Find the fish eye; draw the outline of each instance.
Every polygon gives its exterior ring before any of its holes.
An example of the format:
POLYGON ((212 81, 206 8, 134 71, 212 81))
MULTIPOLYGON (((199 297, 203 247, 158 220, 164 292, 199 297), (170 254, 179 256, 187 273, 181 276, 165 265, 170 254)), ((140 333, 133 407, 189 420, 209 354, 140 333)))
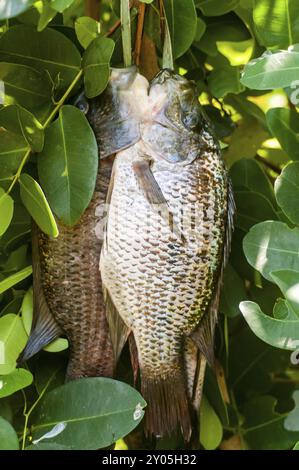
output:
POLYGON ((86 115, 89 110, 89 105, 88 101, 83 93, 80 94, 80 95, 76 97, 77 98, 73 101, 73 105, 77 107, 77 108, 86 115))
POLYGON ((199 131, 202 123, 202 117, 199 113, 195 112, 189 112, 185 113, 182 113, 182 122, 183 124, 188 130, 199 131))

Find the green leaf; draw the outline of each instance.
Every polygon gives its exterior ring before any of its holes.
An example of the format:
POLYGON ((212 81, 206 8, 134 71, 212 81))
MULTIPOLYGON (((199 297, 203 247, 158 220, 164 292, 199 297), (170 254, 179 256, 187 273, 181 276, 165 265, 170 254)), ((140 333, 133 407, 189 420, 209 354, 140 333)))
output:
POLYGON ((4 104, 10 104, 15 103, 31 110, 51 100, 51 85, 47 76, 31 67, 24 65, 13 63, 8 63, 8 58, 6 58, 7 62, 2 61, 0 64, 0 80, 3 81, 5 88, 4 104))
POLYGON ((275 193, 277 201, 279 205, 287 217, 291 221, 295 224, 299 225, 299 207, 298 203, 299 199, 299 162, 294 162, 296 163, 291 163, 286 166, 275 182, 275 193))
POLYGON ((33 151, 38 152, 42 150, 44 143, 44 132, 42 126, 34 116, 30 112, 23 108, 19 106, 15 105, 7 106, 0 109, 0 125, 8 130, 8 131, 16 133, 24 137, 24 138, 33 151))
POLYGON ((253 399, 246 404, 244 411, 245 420, 244 427, 244 437, 248 444, 251 450, 286 450, 291 448, 299 438, 299 433, 290 431, 284 428, 284 423, 287 413, 281 414, 277 413, 275 409, 277 402, 276 398, 269 396, 261 396, 253 399))
POLYGON ((2 188, 0 188, 0 236, 1 236, 5 233, 9 226, 13 217, 14 203, 13 199, 7 194, 6 194, 2 188))
POLYGON ((197 3, 203 14, 207 16, 220 16, 232 10, 239 4, 240 0, 228 0, 219 2, 219 0, 199 0, 197 3))
POLYGON ((240 302, 240 309, 247 323, 256 336, 266 343, 278 348, 290 350, 294 350, 298 347, 299 329, 299 320, 282 320, 274 318, 264 314, 255 302, 248 301, 240 302))
POLYGON ((284 422, 284 428, 289 431, 295 432, 299 432, 299 390, 297 390, 293 392, 293 396, 292 396, 295 403, 295 407, 294 408, 288 415, 285 419, 284 422))
POLYGON ((75 29, 77 37, 81 45, 86 49, 95 38, 99 37, 100 31, 100 23, 94 19, 89 17, 84 16, 76 19, 75 24, 75 29))
POLYGON ((299 270, 299 254, 298 250, 299 242, 299 228, 290 229, 285 223, 276 221, 266 221, 256 225, 250 229, 249 233, 244 237, 243 244, 244 252, 248 262, 252 266, 257 270, 267 279, 273 282, 270 272, 285 269, 290 269, 299 270))
POLYGON ((39 32, 44 30, 52 19, 56 16, 57 12, 57 11, 52 8, 51 9, 51 5, 50 0, 43 0, 42 4, 40 8, 40 13, 38 21, 37 30, 39 32))
POLYGON ((62 12, 71 5, 74 1, 75 0, 50 0, 50 4, 52 8, 61 13, 62 12))
POLYGON ((213 70, 210 74, 208 78, 208 82, 211 93, 217 98, 221 98, 225 97, 229 93, 233 93, 238 94, 245 90, 245 88, 240 82, 240 67, 224 66, 220 68, 213 70))
POLYGON ((223 433, 222 425, 217 415, 207 399, 203 394, 200 409, 200 441, 203 446, 206 450, 213 450, 217 448, 221 442, 223 433))
POLYGON ((19 444, 18 437, 16 432, 10 423, 1 417, 0 418, 0 451, 7 450, 19 450, 19 444))
POLYGON ((235 191, 234 192, 234 196, 236 204, 236 211, 237 215, 236 226, 240 228, 245 231, 248 231, 253 225, 268 219, 277 219, 277 216, 273 207, 267 198, 263 195, 252 191, 241 190, 235 191))
POLYGON ((273 136, 277 138, 281 146, 285 152, 289 155, 292 160, 296 160, 299 159, 299 114, 295 110, 286 108, 273 108, 268 111, 266 115, 267 124, 273 136))
POLYGON ((87 97, 92 98, 103 92, 107 85, 109 80, 110 72, 109 64, 114 50, 114 41, 108 38, 99 37, 93 40, 86 50, 83 56, 84 79, 85 91, 87 97))
POLYGON ((224 272, 223 281, 223 286, 221 291, 220 306, 220 311, 226 315, 230 317, 234 317, 239 315, 239 305, 242 300, 246 298, 246 294, 243 280, 239 276, 232 266, 228 264, 224 272), (233 290, 230 286, 234 286, 233 290))
POLYGON ((280 0, 254 0, 253 18, 258 38, 259 43, 267 47, 286 48, 289 46, 299 42, 299 6, 297 0, 284 0, 283 2, 280 0))
POLYGON ((38 169, 40 181, 50 205, 55 214, 67 225, 74 225, 87 207, 92 197, 94 191, 98 164, 98 152, 96 140, 87 120, 81 111, 73 106, 66 105, 60 109, 59 118, 47 128, 44 148, 38 159, 38 169))
POLYGON ((105 378, 84 378, 66 384, 53 390, 45 395, 38 406, 33 419, 32 427, 33 439, 39 439, 52 429, 57 424, 64 423, 64 430, 56 436, 47 440, 48 442, 67 446, 73 449, 79 450, 83 449, 90 450, 109 446, 118 439, 126 435, 139 424, 144 414, 143 408, 147 405, 138 392, 124 383, 105 378), (101 395, 101 400, 97 399, 101 395))
POLYGON ((193 0, 164 0, 164 6, 172 42, 173 59, 177 58, 184 54, 188 50, 196 36, 197 26, 197 16, 193 0))
POLYGON ((74 44, 64 35, 54 29, 48 28, 41 32, 37 32, 34 27, 23 25, 18 25, 12 27, 0 37, 0 52, 2 60, 11 63, 17 62, 34 68, 42 72, 47 71, 54 82, 58 83, 58 88, 64 90, 74 79, 78 73, 80 68, 81 58, 79 53, 74 44))
POLYGON ((243 187, 241 188, 246 188, 250 191, 260 194, 264 196, 270 201, 272 205, 275 204, 275 198, 273 188, 267 176, 264 171, 262 166, 255 160, 247 158, 243 158, 235 163, 233 165, 230 169, 230 174, 233 184, 234 188, 243 187))
POLYGON ((12 177, 18 169, 21 162, 26 153, 29 149, 28 145, 24 138, 15 133, 9 132, 3 128, 0 128, 0 181, 10 181, 12 177))
POLYGON ((20 1, 10 0, 6 0, 0 3, 0 20, 11 18, 16 16, 22 13, 32 6, 31 5, 34 3, 34 0, 24 0, 20 1))
POLYGON ((0 293, 4 292, 28 277, 32 274, 32 266, 28 266, 17 273, 16 273, 0 281, 0 293))
POLYGON ((245 66, 240 82, 249 88, 260 90, 265 90, 289 87, 293 82, 298 80, 299 66, 299 51, 294 49, 286 51, 280 51, 272 54, 268 52, 262 56, 249 62, 245 66))
POLYGON ((284 320, 296 320, 299 318, 291 307, 287 300, 283 299, 277 299, 277 300, 273 308, 273 317, 277 319, 284 320))
POLYGON ((21 318, 17 315, 13 314, 9 314, 0 318, 0 375, 9 374, 15 367, 18 356, 25 346, 27 341, 27 336, 25 331, 23 325, 21 318))
POLYGON ((3 397, 9 396, 18 391, 28 386, 33 382, 33 377, 29 370, 19 368, 14 370, 10 374, 6 375, 0 376, 0 383, 2 383, 2 387, 0 389, 0 398, 5 398, 3 397))
POLYGON ((295 313, 299 316, 299 271, 289 270, 282 270, 278 271, 271 272, 271 276, 275 283, 278 285, 284 296, 295 313))
POLYGON ((20 189, 20 193, 22 201, 24 205, 36 223, 40 228, 43 232, 52 237, 56 238, 59 233, 58 228, 56 222, 49 205, 43 192, 40 186, 30 175, 24 173, 19 177, 20 189))
POLYGON ((71 448, 67 446, 56 444, 47 443, 39 442, 41 443, 34 444, 29 446, 24 449, 30 451, 35 451, 35 450, 39 451, 58 450, 71 450, 71 448))
MULTIPOLYGON (((33 317, 33 292, 31 287, 26 293, 23 300, 21 309, 22 311, 22 319, 25 330, 29 337, 32 325, 33 317)), ((48 352, 59 352, 64 350, 68 348, 68 340, 64 338, 58 338, 52 342, 47 346, 42 349, 48 352)))

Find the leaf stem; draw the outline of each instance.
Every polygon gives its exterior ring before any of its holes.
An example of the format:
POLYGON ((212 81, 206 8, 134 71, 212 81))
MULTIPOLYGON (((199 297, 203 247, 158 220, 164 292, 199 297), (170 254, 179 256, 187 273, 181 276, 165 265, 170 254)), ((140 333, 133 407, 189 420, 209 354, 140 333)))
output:
POLYGON ((137 28, 134 55, 135 63, 138 67, 140 63, 140 57, 142 41, 143 30, 144 22, 145 11, 146 5, 143 3, 139 2, 138 9, 139 9, 138 16, 137 28))
POLYGON ((123 58, 124 62, 124 66, 127 67, 131 66, 132 62, 131 47, 131 34, 130 13, 130 9, 129 0, 120 0, 121 23, 122 31, 123 58))
MULTIPOLYGON (((51 122, 60 108, 64 103, 73 89, 80 79, 83 73, 82 68, 77 74, 72 82, 66 91, 57 103, 42 126, 44 130, 51 122)), ((31 149, 29 147, 25 154, 17 171, 14 176, 12 181, 6 193, 9 194, 18 180, 25 165, 29 158, 31 153, 31 149)))

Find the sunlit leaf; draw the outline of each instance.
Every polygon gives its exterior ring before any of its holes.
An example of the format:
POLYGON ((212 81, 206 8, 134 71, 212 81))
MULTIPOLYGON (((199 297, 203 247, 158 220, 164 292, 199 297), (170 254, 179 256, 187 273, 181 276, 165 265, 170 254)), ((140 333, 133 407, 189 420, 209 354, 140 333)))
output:
POLYGON ((293 350, 298 347, 299 329, 299 320, 289 320, 273 318, 268 315, 265 315, 257 304, 251 301, 244 301, 240 303, 240 309, 248 325, 258 338, 275 347, 289 350, 293 350))
POLYGON ((281 290, 288 303, 294 311, 299 317, 299 271, 295 271, 290 269, 291 270, 285 270, 275 271, 271 272, 271 277, 279 287, 281 290))
POLYGON ((197 18, 193 0, 164 0, 163 4, 164 6, 172 42, 172 49, 174 58, 180 57, 191 45, 195 37, 197 29, 197 18))
POLYGON ((299 159, 299 114, 295 111, 291 109, 285 108, 273 108, 268 111, 266 115, 267 124, 273 136, 277 138, 282 147, 292 160, 296 160, 299 159))
POLYGON ((114 41, 108 38, 99 37, 99 38, 93 40, 86 50, 83 56, 84 79, 85 91, 87 98, 92 98, 102 93, 107 86, 110 74, 109 66, 114 48, 114 41))
POLYGON ((295 224, 299 225, 299 203, 298 205, 299 197, 299 162, 289 164, 285 167, 280 175, 275 182, 275 194, 279 205, 287 217, 295 224))
POLYGON ((38 167, 40 182, 51 207, 55 214, 67 224, 72 225, 76 223, 88 205, 94 192, 98 163, 98 150, 94 135, 85 117, 81 111, 73 106, 66 105, 61 108, 58 119, 47 128, 45 146, 38 159, 38 167))
POLYGON ((86 49, 94 39, 98 37, 100 33, 100 23, 94 19, 89 17, 79 17, 75 22, 75 29, 77 37, 81 45, 86 49))
POLYGON ((295 228, 291 229, 284 223, 276 221, 266 221, 253 226, 243 240, 243 244, 245 256, 250 264, 256 269, 267 279, 273 281, 270 272, 285 269, 290 269, 299 270, 299 253, 298 249, 299 243, 299 229, 295 228))
POLYGON ((0 398, 12 395, 14 393, 24 388, 29 386, 33 381, 33 376, 29 370, 19 368, 14 370, 10 374, 4 375, 0 375, 0 384, 2 385, 0 389, 0 398))
POLYGON ((13 314, 9 314, 0 318, 0 375, 7 374, 13 371, 15 367, 17 358, 22 350, 25 346, 27 340, 27 336, 22 323, 20 316, 13 314))
POLYGON ((240 0, 228 0, 220 2, 218 1, 220 0, 199 0, 197 3, 203 14, 207 16, 220 16, 232 10, 239 4, 240 0))
MULTIPOLYGON (((16 432, 10 423, 1 417, 0 418, 0 449, 1 451, 6 450, 19 450, 19 444, 18 437, 16 432)), ((0 392, 1 394, 1 389, 0 392)))
POLYGON ((1 281, 0 282, 0 293, 4 292, 13 286, 24 280, 32 274, 32 268, 33 267, 29 266, 14 274, 9 276, 1 281))
POLYGON ((211 406, 207 398, 203 395, 200 410, 200 421, 201 425, 200 430, 200 441, 203 446, 207 450, 211 450, 216 449, 219 445, 222 439, 223 431, 221 422, 214 410, 211 406))
POLYGON ((22 201, 36 223, 41 229, 45 233, 54 238, 58 236, 58 230, 56 222, 49 205, 43 192, 40 186, 30 175, 24 173, 19 177, 20 189, 20 193, 22 201))
POLYGON ((11 222, 13 216, 14 202, 12 198, 8 195, 5 192, 1 187, 0 190, 0 236, 1 236, 5 233, 11 222))

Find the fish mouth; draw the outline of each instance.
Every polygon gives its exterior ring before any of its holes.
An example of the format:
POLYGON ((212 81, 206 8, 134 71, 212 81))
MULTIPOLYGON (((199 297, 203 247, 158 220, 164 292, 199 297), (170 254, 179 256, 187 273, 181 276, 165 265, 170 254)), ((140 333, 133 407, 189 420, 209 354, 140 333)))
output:
POLYGON ((137 66, 133 65, 133 66, 122 68, 111 67, 110 69, 111 73, 110 79, 110 83, 113 87, 124 90, 130 88, 130 87, 135 79, 138 72, 137 66))

